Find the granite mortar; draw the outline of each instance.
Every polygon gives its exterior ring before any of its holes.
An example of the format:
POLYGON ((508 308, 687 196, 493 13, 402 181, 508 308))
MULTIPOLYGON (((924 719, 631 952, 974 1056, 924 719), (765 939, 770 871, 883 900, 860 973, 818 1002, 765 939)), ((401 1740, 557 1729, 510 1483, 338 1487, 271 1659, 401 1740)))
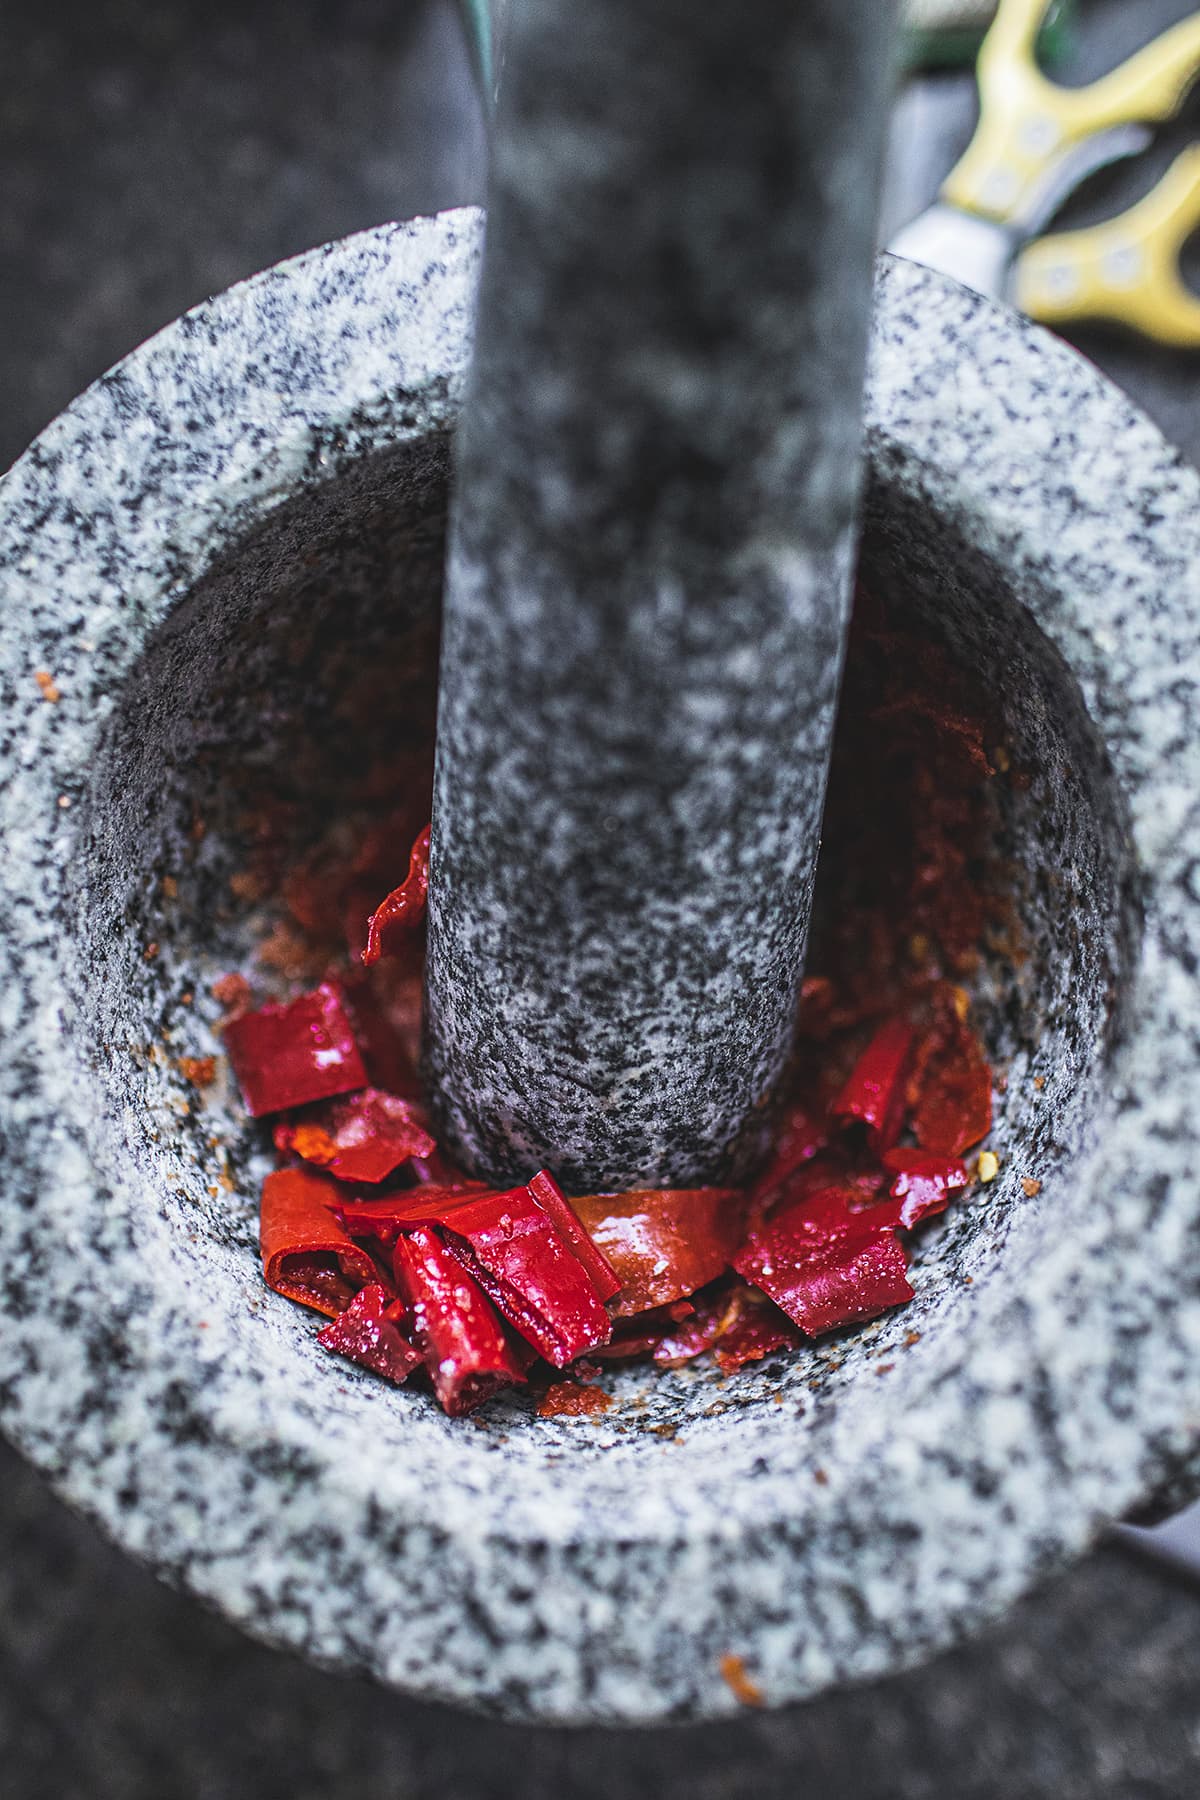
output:
POLYGON ((631 1722, 732 1713, 721 1657, 737 1654, 770 1706, 912 1663, 984 1623, 1166 1481, 1191 1481, 1200 1440, 1200 1201, 1193 1175, 1200 1101, 1200 714, 1190 613, 1200 592, 1200 481, 1131 405, 1067 348, 949 283, 894 262, 881 264, 867 397, 864 570, 978 671, 1033 782, 1010 790, 1004 832, 1030 954, 985 969, 976 998, 1007 1082, 994 1135, 1002 1177, 919 1239, 913 1305, 864 1329, 723 1379, 709 1369, 612 1377, 613 1410, 597 1419, 540 1419, 512 1398, 463 1423, 322 1355, 309 1317, 260 1286, 255 1195, 269 1149, 225 1085, 197 1097, 176 1059, 219 1050, 210 979, 247 960, 265 917, 230 900, 255 772, 293 783, 297 818, 320 825, 322 745, 387 746, 400 706, 370 708, 360 681, 421 683, 433 665, 449 453, 468 347, 479 216, 463 212, 366 233, 271 270, 181 319, 94 386, 49 428, 0 486, 3 901, 0 1424, 64 1495, 164 1575, 269 1642, 515 1719, 631 1722))

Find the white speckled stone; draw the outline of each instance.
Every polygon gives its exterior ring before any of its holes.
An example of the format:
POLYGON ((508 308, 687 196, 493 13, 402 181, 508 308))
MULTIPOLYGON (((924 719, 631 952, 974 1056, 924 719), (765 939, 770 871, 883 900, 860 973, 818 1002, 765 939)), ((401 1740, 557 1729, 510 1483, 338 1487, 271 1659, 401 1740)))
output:
POLYGON ((171 1059, 216 1048, 204 982, 247 953, 254 923, 227 903, 244 771, 339 729, 346 637, 383 668, 396 635, 427 621, 438 594, 447 452, 465 357, 478 221, 461 214, 367 234, 268 273, 175 324, 78 400, 0 485, 2 953, 4 1193, 0 1209, 0 1419, 10 1438, 126 1547, 260 1636, 411 1689, 522 1718, 635 1720, 733 1711, 719 1658, 737 1653, 771 1705, 911 1662, 980 1624, 1189 1463, 1200 1434, 1200 1192, 1195 1177, 1200 1091, 1200 767, 1195 619, 1200 593, 1200 480, 1093 370, 1039 332, 925 272, 883 266, 870 379, 865 564, 965 655, 1002 703, 1032 787, 1013 791, 1006 827, 1032 946, 1027 963, 985 970, 978 998, 1010 1077, 995 1135, 1003 1176, 920 1242, 914 1305, 855 1334, 723 1379, 710 1370, 612 1376, 613 1410, 596 1420, 538 1420, 511 1398, 462 1424, 321 1354, 313 1319, 260 1287, 254 1203, 265 1138, 221 1085, 199 1102, 171 1059), (62 699, 47 704, 32 676, 50 670, 62 699), (197 807, 210 825, 202 845, 188 831, 197 807))

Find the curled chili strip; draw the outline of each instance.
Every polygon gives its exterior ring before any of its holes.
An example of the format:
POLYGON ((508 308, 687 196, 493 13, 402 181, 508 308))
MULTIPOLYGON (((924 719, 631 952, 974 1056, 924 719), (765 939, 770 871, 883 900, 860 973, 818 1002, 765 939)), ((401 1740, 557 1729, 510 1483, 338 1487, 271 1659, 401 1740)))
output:
POLYGON ((275 1291, 335 1318, 350 1304, 358 1287, 380 1281, 380 1271, 369 1253, 354 1242, 333 1216, 330 1205, 337 1192, 332 1182, 303 1168, 274 1171, 263 1183, 260 1212, 260 1242, 265 1282, 275 1291))
POLYGON ((399 940, 423 920, 427 899, 431 827, 427 825, 417 837, 412 847, 408 872, 404 882, 387 895, 371 915, 368 924, 367 944, 362 953, 362 963, 369 968, 383 956, 393 954, 399 940))

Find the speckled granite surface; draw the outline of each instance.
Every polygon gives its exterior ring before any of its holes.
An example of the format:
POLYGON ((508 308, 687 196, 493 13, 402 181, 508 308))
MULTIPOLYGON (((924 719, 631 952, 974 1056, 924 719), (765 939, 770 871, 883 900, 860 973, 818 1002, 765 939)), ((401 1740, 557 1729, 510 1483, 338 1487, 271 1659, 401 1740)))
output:
POLYGON ((455 449, 459 478, 448 564, 429 916, 427 1047, 443 1132, 465 1165, 506 1181, 548 1164, 574 1192, 701 1184, 739 1176, 765 1155, 771 1101, 792 1044, 851 583, 862 380, 889 55, 888 11, 875 0, 751 0, 701 13, 674 0, 618 0, 583 15, 562 0, 531 0, 514 8, 496 129, 493 186, 468 418, 455 449))
POLYGON ((1200 480, 1114 392, 1053 341, 935 278, 893 262, 880 276, 868 388, 865 565, 983 670, 1005 706, 1015 761, 1033 775, 1006 803, 1030 957, 992 968, 980 991, 1010 1082, 994 1137, 1005 1175, 917 1248, 914 1305, 842 1340, 738 1374, 621 1372, 603 1421, 538 1421, 521 1401, 497 1401, 468 1427, 321 1358, 306 1319, 260 1290, 252 1218, 264 1144, 227 1093, 191 1107, 173 1058, 211 1047, 202 997, 211 977, 247 953, 259 922, 215 903, 234 863, 239 758, 290 764, 299 741, 327 742, 346 683, 346 657, 321 653, 333 634, 377 667, 427 613, 439 552, 437 491, 463 372, 477 241, 473 214, 371 233, 260 278, 169 329, 67 410, 9 476, 0 495, 8 746, 0 819, 6 840, 4 1117, 13 1145, 0 1232, 12 1316, 0 1346, 0 1414, 7 1432, 128 1545, 256 1631, 427 1694, 466 1699, 514 1717, 621 1719, 732 1712, 720 1657, 741 1654, 773 1704, 915 1659, 990 1616, 1151 1489, 1196 1437, 1197 1221, 1188 1121, 1200 1112, 1193 1034, 1200 904, 1187 885, 1200 838, 1188 595, 1200 586, 1200 480), (50 669, 62 696, 48 705, 31 676, 50 669))
MULTIPOLYGON (((6 1552, 0 1643, 5 1773, 21 1796, 274 1795, 614 1793, 791 1794, 811 1787, 865 1800, 959 1792, 969 1796, 1190 1797, 1200 1779, 1196 1690, 1197 1614, 1194 1596, 1115 1558, 1094 1559, 1014 1612, 1002 1627, 919 1673, 771 1718, 671 1734, 570 1738, 489 1727, 309 1670, 247 1642, 155 1583, 49 1498, 41 1480, 4 1449, 0 1501, 6 1552)), ((90 7, 76 19, 70 5, 4 8, 5 252, 30 278, 4 298, 2 439, 10 455, 104 363, 183 305, 273 256, 370 219, 384 188, 415 208, 461 193, 451 158, 423 172, 410 129, 427 96, 407 106, 398 57, 409 26, 395 7, 348 7, 333 27, 317 5, 265 11, 263 35, 252 34, 239 9, 204 8, 206 30, 187 8, 90 7), (301 148, 291 124, 304 104, 321 129, 301 148), (371 154, 362 153, 363 109, 370 124, 371 154)), ((1098 344, 1187 443, 1199 416, 1194 375, 1181 365, 1098 344)), ((1155 10, 1121 2, 1084 9, 1102 18, 1155 10)))

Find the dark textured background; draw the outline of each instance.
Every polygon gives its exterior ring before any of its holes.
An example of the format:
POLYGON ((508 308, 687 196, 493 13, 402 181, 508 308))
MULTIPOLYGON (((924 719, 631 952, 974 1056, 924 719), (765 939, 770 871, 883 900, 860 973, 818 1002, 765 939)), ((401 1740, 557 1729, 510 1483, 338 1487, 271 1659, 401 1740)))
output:
MULTIPOLYGON (((13 1453, 0 1448, 0 1792, 17 1800, 467 1800, 591 1800, 592 1796, 704 1800, 819 1795, 844 1800, 1183 1800, 1200 1789, 1200 1592, 1126 1549, 1106 1549, 1015 1610, 1000 1627, 917 1673, 778 1715, 750 1715, 733 1725, 635 1734, 532 1732, 486 1724, 316 1671, 257 1647, 159 1585, 59 1506, 13 1453)), ((480 197, 485 142, 451 0, 90 0, 2 0, 0 7, 0 467, 103 367, 188 305, 275 259, 358 227, 480 197)), ((894 225, 928 194, 971 128, 972 84, 959 76, 921 83, 901 117, 920 132, 897 147, 889 205, 894 225)), ((1200 462, 1200 363, 1093 334, 1083 343, 1200 462)), ((1096 0, 1084 6, 1078 75, 1091 74, 1190 8, 1170 0, 1096 0)), ((1076 208, 1083 218, 1133 198, 1153 175, 1153 165, 1099 178, 1076 208)))

